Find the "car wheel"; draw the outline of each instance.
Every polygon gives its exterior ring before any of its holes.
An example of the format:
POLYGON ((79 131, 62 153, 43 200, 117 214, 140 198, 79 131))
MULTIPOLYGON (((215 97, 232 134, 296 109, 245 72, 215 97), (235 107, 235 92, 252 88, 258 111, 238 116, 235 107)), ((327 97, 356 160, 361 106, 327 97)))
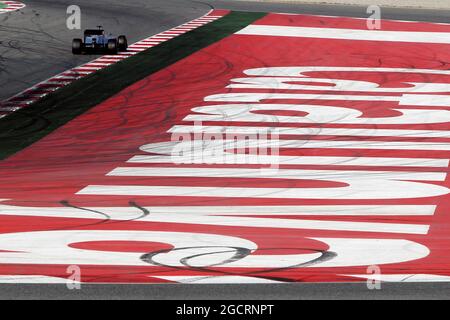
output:
POLYGON ((120 36, 119 36, 117 40, 118 46, 118 50, 121 51, 126 51, 128 47, 128 44, 126 36, 122 35, 120 36))
POLYGON ((72 53, 75 54, 81 54, 82 52, 82 40, 80 39, 73 39, 72 46, 72 53))
POLYGON ((117 41, 114 39, 110 39, 107 44, 107 47, 108 53, 113 54, 117 54, 118 52, 117 41))

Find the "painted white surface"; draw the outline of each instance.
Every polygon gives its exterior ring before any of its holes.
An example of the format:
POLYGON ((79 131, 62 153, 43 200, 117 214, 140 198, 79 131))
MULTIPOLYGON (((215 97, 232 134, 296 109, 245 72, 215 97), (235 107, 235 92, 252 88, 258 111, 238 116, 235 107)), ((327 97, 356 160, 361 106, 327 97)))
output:
POLYGON ((355 29, 324 28, 304 27, 279 26, 265 25, 250 25, 235 33, 241 35, 273 36, 282 37, 292 37, 313 38, 332 39, 351 40, 374 41, 402 42, 425 43, 433 43, 450 44, 450 34, 445 32, 428 32, 406 31, 390 31, 355 29))
POLYGON ((376 280, 386 282, 450 282, 450 276, 439 275, 431 274, 380 274, 376 275, 370 274, 348 274, 343 276, 360 278, 372 280, 376 280))
POLYGON ((319 238, 310 238, 326 244, 335 255, 328 259, 316 261, 323 256, 321 252, 278 255, 251 254, 258 248, 254 242, 242 238, 218 235, 182 232, 170 232, 119 230, 113 231, 95 230, 51 231, 0 234, 0 247, 11 252, 0 252, 0 263, 28 264, 97 265, 116 265, 139 266, 160 265, 176 267, 197 267, 276 268, 290 267, 307 264, 303 267, 331 267, 354 266, 395 263, 423 258, 429 254, 429 250, 424 246, 415 242, 397 239, 319 238), (83 250, 70 247, 71 244, 92 241, 145 241, 171 244, 176 250, 160 252, 153 255, 151 261, 145 261, 140 257, 147 252, 137 253, 89 250, 83 250), (237 247, 247 250, 249 254, 236 259, 237 247))

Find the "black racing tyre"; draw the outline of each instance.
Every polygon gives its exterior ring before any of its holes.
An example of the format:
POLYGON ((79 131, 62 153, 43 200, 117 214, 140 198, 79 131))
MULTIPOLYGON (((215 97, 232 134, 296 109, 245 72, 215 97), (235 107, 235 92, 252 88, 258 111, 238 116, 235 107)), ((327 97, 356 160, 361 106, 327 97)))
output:
POLYGON ((119 36, 117 40, 118 48, 119 51, 126 51, 128 47, 128 44, 126 36, 122 35, 120 36, 119 36))
POLYGON ((107 50, 109 54, 116 54, 118 53, 118 49, 117 42, 115 39, 109 39, 107 45, 107 50))
POLYGON ((82 50, 83 44, 81 39, 73 39, 72 46, 72 53, 75 54, 81 54, 82 52, 82 50))

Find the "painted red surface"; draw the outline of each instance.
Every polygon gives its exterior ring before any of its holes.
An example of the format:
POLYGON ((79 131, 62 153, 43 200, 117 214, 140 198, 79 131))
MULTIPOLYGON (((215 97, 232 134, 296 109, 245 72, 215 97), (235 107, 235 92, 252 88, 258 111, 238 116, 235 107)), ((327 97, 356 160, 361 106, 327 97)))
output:
MULTIPOLYGON (((76 193, 90 185, 215 187, 220 188, 322 188, 343 186, 334 181, 275 179, 184 177, 114 177, 105 175, 117 167, 239 168, 243 165, 224 165, 126 164, 131 157, 146 154, 138 148, 151 143, 170 141, 171 135, 167 132, 173 125, 193 125, 185 117, 193 113, 194 107, 228 103, 203 101, 206 96, 224 93, 255 92, 344 94, 336 91, 236 89, 226 88, 231 79, 245 77, 242 71, 255 68, 305 66, 437 69, 448 70, 450 58, 450 45, 442 44, 339 40, 330 39, 233 35, 135 84, 62 127, 35 144, 0 163, 0 199, 10 199, 0 204, 20 207, 59 208, 66 209, 68 204, 81 208, 110 207, 130 207, 130 201, 141 207, 176 206, 191 206, 208 207, 213 215, 216 206, 395 205, 436 205, 434 216, 350 216, 293 216, 273 215, 273 219, 391 223, 430 225, 427 234, 402 234, 398 233, 208 225, 141 221, 104 221, 103 217, 88 219, 15 215, 0 207, 0 233, 9 233, 58 230, 123 230, 199 233, 230 236, 251 240, 259 247, 252 255, 290 255, 328 250, 328 244, 310 238, 403 239, 427 246, 430 252, 425 258, 405 262, 380 265, 383 274, 417 274, 450 275, 449 210, 449 195, 404 199, 345 199, 273 198, 185 196, 129 196, 81 195, 76 193)), ((327 267, 250 268, 211 266, 204 268, 158 266, 82 265, 82 282, 171 282, 154 276, 211 276, 236 275, 282 281, 364 281, 345 275, 366 274, 367 266, 327 267)), ((441 83, 450 84, 450 75, 384 73, 356 72, 310 72, 307 76, 325 78, 367 81, 379 84, 383 88, 408 88, 404 82, 441 83)), ((350 149, 280 149, 280 155, 308 156, 379 157, 449 159, 449 150, 408 150, 350 149)), ((336 28, 365 29, 365 20, 270 14, 255 24, 336 28)), ((172 246, 164 243, 107 240, 72 243, 71 247, 86 250, 148 253, 155 251, 171 250, 172 246)), ((399 103, 341 100, 307 100, 305 104, 347 107, 361 111, 365 117, 390 117, 398 115, 399 103)), ((52 263, 50 256, 48 264, 0 264, 0 275, 42 275, 67 278, 66 268, 70 263, 60 265, 52 263)), ((413 142, 450 143, 450 137, 432 138, 325 136, 284 136, 279 139, 301 140, 413 142)), ((427 167, 292 165, 285 167, 280 168, 312 170, 338 170, 448 172, 448 167, 427 167)), ((384 125, 321 123, 320 128, 431 130, 449 130, 449 123, 428 124, 396 124, 384 125)), ((385 21, 383 30, 449 32, 450 25, 385 21)), ((204 122, 203 126, 267 126, 267 123, 223 122, 204 122)), ((401 96, 402 93, 365 93, 349 91, 345 94, 380 96, 401 96)), ((317 127, 317 124, 273 123, 277 127, 317 127)), ((450 183, 448 178, 430 183, 447 187, 450 183)), ((291 100, 272 100, 265 103, 299 103, 291 100)), ((277 115, 297 115, 291 113, 273 112, 277 115)), ((443 107, 429 107, 434 110, 447 110, 443 107)), ((246 168, 259 168, 259 165, 245 165, 246 168)), ((257 213, 246 216, 259 217, 257 213)), ((30 248, 36 245, 30 241, 30 248)))

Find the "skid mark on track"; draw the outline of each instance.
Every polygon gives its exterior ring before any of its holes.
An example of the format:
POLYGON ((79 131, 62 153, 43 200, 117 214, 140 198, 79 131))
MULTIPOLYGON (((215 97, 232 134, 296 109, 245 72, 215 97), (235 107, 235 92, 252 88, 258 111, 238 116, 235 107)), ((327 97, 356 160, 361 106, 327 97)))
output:
MULTIPOLYGON (((310 40, 285 38, 274 40, 263 36, 233 35, 137 83, 92 109, 28 149, 3 162, 2 198, 15 199, 0 208, 4 233, 0 233, 1 260, 12 264, 19 261, 15 253, 30 251, 28 273, 55 276, 64 272, 65 262, 83 266, 83 282, 180 282, 184 283, 269 282, 366 281, 366 266, 381 265, 387 280, 409 279, 411 275, 443 274, 447 278, 427 276, 423 279, 448 279, 448 258, 445 230, 448 194, 433 194, 437 186, 447 187, 449 137, 448 124, 450 117, 443 117, 450 104, 442 107, 444 95, 435 95, 436 100, 419 90, 435 85, 435 90, 450 91, 450 75, 438 65, 423 62, 427 56, 437 61, 443 50, 437 46, 419 52, 411 43, 412 57, 401 62, 410 66, 407 73, 400 73, 398 63, 389 63, 382 54, 371 55, 371 42, 358 47, 355 55, 348 51, 349 45, 333 46, 321 38, 312 46, 310 40), (280 147, 281 166, 274 175, 264 169, 265 162, 220 162, 178 163, 164 147, 173 142, 172 133, 184 134, 190 138, 197 134, 248 134, 271 131, 274 127, 281 133, 273 139, 280 147), (422 97, 423 104, 413 110, 424 113, 419 122, 391 110, 400 107, 395 94, 387 102, 380 99, 389 92, 366 92, 409 88, 403 82, 420 82, 415 97, 422 97), (345 79, 339 98, 333 90, 309 90, 315 83, 341 84, 345 79), (286 199, 275 199, 271 188, 299 191, 286 199), (420 182, 420 193, 410 199, 400 199, 402 190, 414 191, 420 182), (347 188, 365 182, 360 188, 345 191, 345 199, 329 190, 347 188), (57 253, 52 262, 41 258, 47 247, 57 253), (254 190, 271 189, 261 198, 254 197, 254 190), (237 198, 229 196, 236 186, 242 189, 237 198), (400 118, 402 123, 382 124, 390 119, 400 118), (372 67, 370 74, 354 65, 372 67), (392 180, 407 183, 404 187, 391 184, 392 180), (195 193, 203 187, 209 187, 208 192, 195 193), (371 198, 375 190, 382 198, 371 198), (28 194, 21 193, 19 187, 27 188, 28 194), (305 76, 297 71, 310 69, 305 76), (291 77, 280 83, 280 76, 291 77), (205 125, 196 125, 193 117, 205 125), (364 64, 356 57, 364 56, 364 64)), ((15 268, 0 265, 6 275, 17 273, 15 268)), ((212 150, 204 147, 191 149, 196 154, 212 150)), ((222 154, 224 145, 219 145, 212 154, 222 154)), ((402 110, 411 110, 406 103, 402 110)))
POLYGON ((0 118, 4 117, 10 114, 30 105, 51 93, 77 80, 107 67, 158 45, 216 20, 227 14, 220 11, 217 15, 214 10, 199 18, 139 41, 129 46, 127 52, 121 52, 116 55, 106 55, 84 64, 61 73, 30 88, 25 90, 18 94, 4 101, 0 102, 0 118))

